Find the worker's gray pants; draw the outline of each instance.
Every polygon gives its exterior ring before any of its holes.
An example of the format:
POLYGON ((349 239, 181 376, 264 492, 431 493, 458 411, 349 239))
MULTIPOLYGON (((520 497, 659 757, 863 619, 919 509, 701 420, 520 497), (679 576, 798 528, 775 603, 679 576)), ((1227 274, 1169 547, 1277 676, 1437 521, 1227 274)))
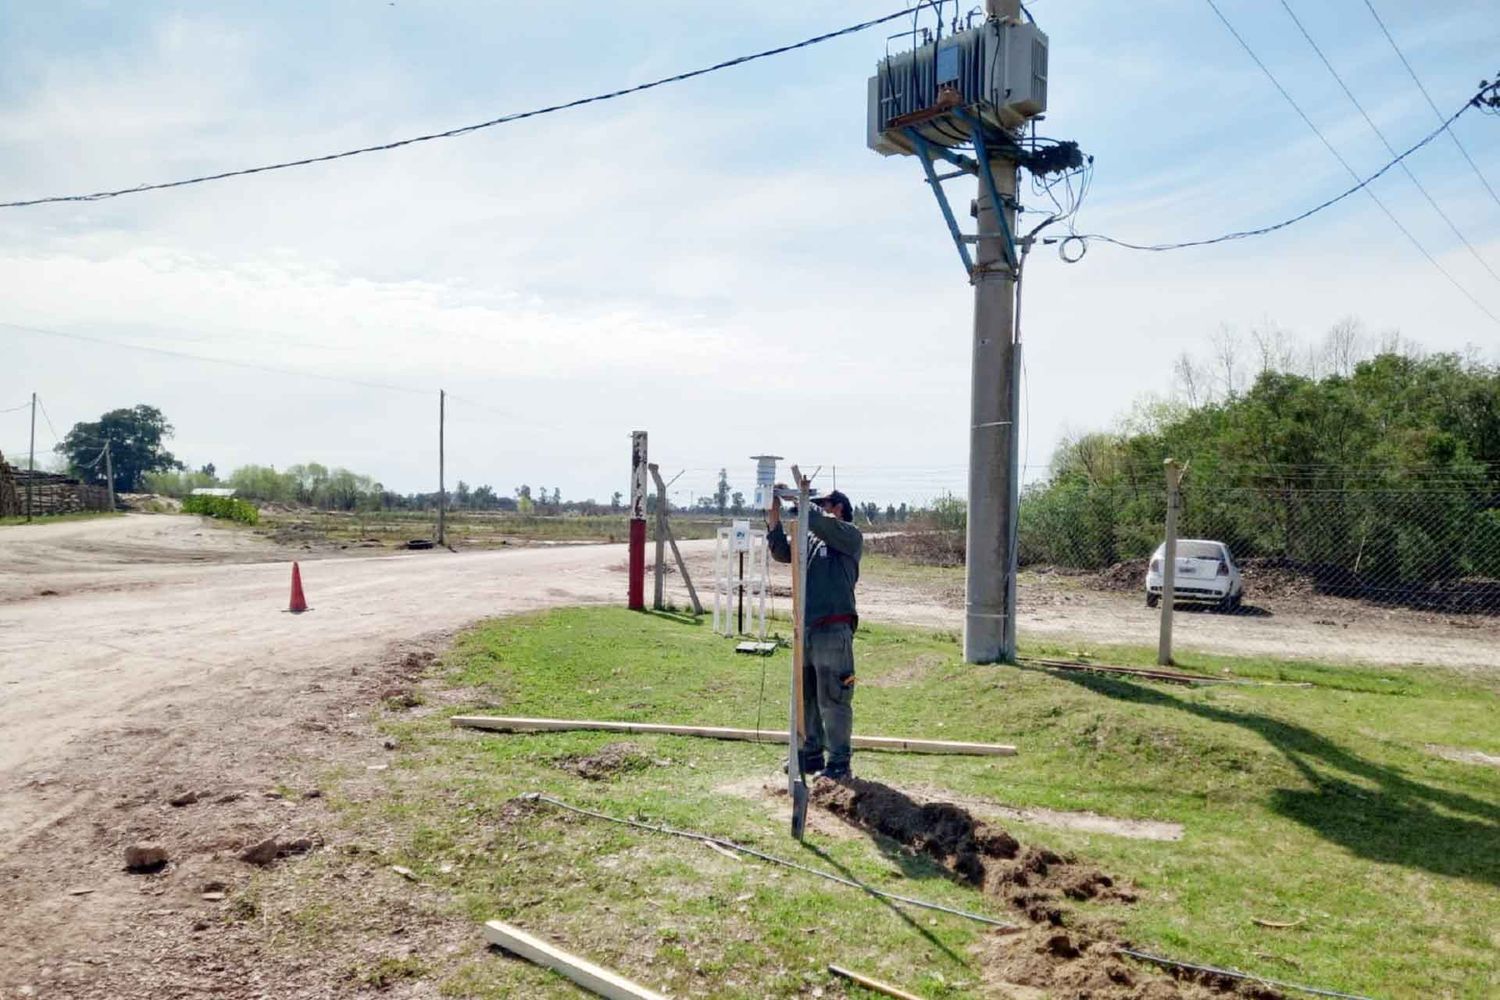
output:
POLYGON ((826 754, 829 769, 848 769, 852 754, 851 742, 853 726, 854 664, 852 626, 843 623, 810 629, 806 640, 803 679, 803 698, 805 729, 800 755, 805 764, 826 754))

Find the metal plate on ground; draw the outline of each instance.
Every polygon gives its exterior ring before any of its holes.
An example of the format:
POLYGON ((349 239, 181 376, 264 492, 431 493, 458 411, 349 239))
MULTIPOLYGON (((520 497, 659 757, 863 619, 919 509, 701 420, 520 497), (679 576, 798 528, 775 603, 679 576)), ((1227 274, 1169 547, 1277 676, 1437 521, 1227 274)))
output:
POLYGON ((777 642, 768 642, 746 641, 736 645, 734 652, 753 655, 771 655, 778 647, 777 642))

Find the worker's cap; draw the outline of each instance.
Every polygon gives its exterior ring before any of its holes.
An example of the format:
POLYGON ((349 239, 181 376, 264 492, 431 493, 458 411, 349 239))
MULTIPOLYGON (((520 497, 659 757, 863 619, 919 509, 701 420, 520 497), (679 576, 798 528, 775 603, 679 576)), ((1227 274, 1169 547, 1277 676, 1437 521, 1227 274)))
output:
POLYGON ((821 508, 835 503, 842 504, 843 508, 842 520, 847 521, 853 521, 853 506, 847 495, 837 490, 832 490, 826 494, 811 498, 811 502, 821 508))

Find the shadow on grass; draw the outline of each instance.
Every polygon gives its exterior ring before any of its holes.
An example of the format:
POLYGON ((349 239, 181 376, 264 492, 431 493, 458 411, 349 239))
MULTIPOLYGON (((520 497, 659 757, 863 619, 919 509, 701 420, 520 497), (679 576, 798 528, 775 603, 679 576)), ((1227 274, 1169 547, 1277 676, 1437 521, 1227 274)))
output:
POLYGON ((967 964, 963 958, 954 952, 934 934, 901 908, 896 902, 877 894, 844 865, 820 848, 804 841, 801 846, 839 873, 843 877, 856 884, 873 899, 885 906, 911 928, 922 936, 930 944, 941 951, 956 964, 963 967, 967 964))
POLYGON ((1132 703, 1179 710, 1213 722, 1238 726, 1257 734, 1286 757, 1312 787, 1308 789, 1274 788, 1269 794, 1271 811, 1301 824, 1360 857, 1492 885, 1500 885, 1500 804, 1416 782, 1394 768, 1367 760, 1310 729, 1261 714, 1196 703, 1147 686, 1116 678, 1068 674, 1062 678, 1104 696, 1132 703), (1374 785, 1374 789, 1350 779, 1361 779, 1374 785))
POLYGON ((685 611, 642 609, 641 613, 647 616, 687 625, 698 626, 703 623, 703 617, 685 611))

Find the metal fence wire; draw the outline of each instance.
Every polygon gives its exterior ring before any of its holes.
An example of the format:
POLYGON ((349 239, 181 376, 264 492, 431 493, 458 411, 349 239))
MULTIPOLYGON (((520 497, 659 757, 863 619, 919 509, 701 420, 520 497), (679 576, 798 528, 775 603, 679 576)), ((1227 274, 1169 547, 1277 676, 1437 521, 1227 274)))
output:
MULTIPOLYGON (((1485 470, 1397 476, 1386 470, 1285 469, 1246 471, 1191 471, 1183 483, 1178 538, 1222 543, 1229 557, 1215 575, 1239 574, 1243 599, 1219 602, 1218 611, 1257 614, 1265 602, 1304 598, 1327 598, 1458 616, 1500 616, 1500 490, 1485 470)), ((1042 484, 1027 491, 1019 510, 1020 566, 1091 575, 1100 588, 1145 594, 1147 577, 1164 538, 1167 489, 1164 480, 1102 483, 1080 481, 1042 484)), ((1202 586, 1178 576, 1179 598, 1216 599, 1220 585, 1202 586)), ((1189 547, 1210 558, 1214 548, 1189 547)))

